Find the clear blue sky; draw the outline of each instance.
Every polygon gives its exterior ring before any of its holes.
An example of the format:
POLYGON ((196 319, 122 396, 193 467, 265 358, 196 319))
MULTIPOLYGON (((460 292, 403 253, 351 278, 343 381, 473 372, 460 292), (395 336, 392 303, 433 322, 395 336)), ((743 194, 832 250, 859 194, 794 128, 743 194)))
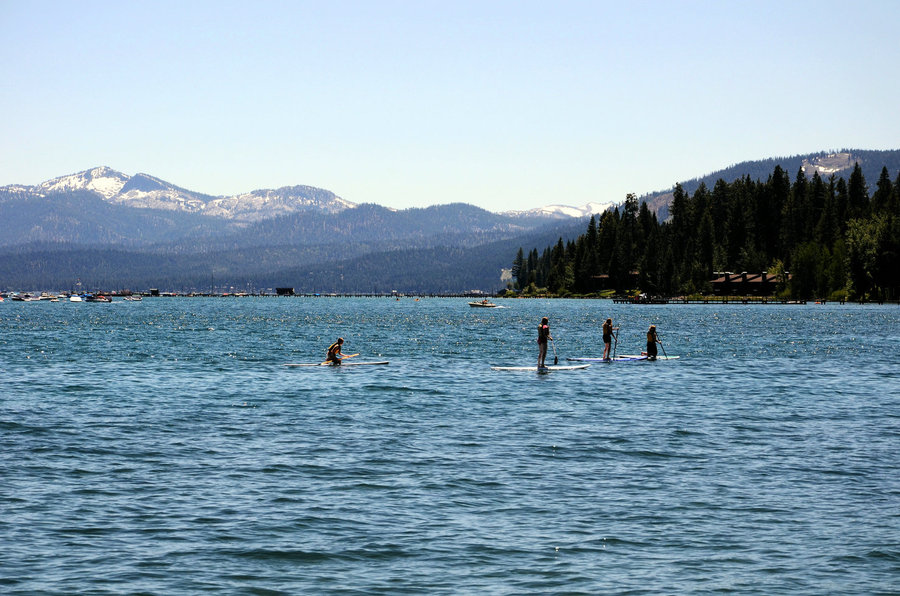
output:
POLYGON ((900 1, 830 1, 499 1, 481 0, 92 2, 0 0, 0 184, 30 184, 104 164, 128 174, 144 172, 196 191, 222 196, 301 183, 326 188, 349 200, 399 208, 462 201, 496 211, 623 200, 627 192, 642 194, 746 160, 841 148, 900 149, 900 1))

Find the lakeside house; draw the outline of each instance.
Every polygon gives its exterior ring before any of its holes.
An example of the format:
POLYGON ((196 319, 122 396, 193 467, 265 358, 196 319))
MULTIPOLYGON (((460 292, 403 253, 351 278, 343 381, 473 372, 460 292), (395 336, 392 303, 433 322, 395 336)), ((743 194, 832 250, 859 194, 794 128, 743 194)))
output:
MULTIPOLYGON (((744 272, 737 274, 726 272, 718 272, 716 277, 711 281, 714 296, 733 296, 737 295, 750 296, 770 296, 776 293, 779 281, 778 276, 766 272, 760 273, 752 273, 744 272)), ((790 274, 786 274, 786 281, 790 281, 790 274)))

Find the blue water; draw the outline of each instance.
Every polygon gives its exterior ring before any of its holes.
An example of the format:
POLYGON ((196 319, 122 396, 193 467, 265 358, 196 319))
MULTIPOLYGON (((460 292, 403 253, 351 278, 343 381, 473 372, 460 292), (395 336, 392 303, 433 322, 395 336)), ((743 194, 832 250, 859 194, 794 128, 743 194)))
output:
POLYGON ((457 299, 158 298, 136 303, 1 303, 0 316, 0 594, 547 594, 622 594, 708 592, 751 594, 900 594, 900 308, 893 306, 615 305, 608 301, 499 300, 504 309, 473 309, 457 299), (621 328, 617 354, 640 352, 649 323, 657 324, 669 361, 596 364, 585 370, 545 374, 491 371, 490 364, 527 365, 537 362, 536 325, 548 315, 558 356, 600 356, 600 324, 610 315, 621 328), (317 362, 338 335, 359 360, 390 360, 388 367, 286 368, 285 362, 317 362))

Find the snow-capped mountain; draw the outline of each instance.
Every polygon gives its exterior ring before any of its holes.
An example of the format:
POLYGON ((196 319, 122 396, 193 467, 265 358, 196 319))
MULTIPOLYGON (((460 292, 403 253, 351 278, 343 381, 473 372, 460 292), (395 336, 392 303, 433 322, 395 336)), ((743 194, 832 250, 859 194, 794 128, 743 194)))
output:
POLYGON ((88 191, 96 193, 109 203, 140 209, 157 209, 193 213, 243 222, 252 222, 302 211, 312 211, 326 213, 336 213, 356 206, 351 202, 347 201, 329 191, 309 186, 295 186, 276 189, 264 189, 233 196, 214 197, 182 188, 155 177, 139 173, 131 177, 107 167, 100 167, 53 179, 34 186, 12 185, 0 188, 0 190, 34 195, 43 197, 53 193, 62 193, 76 191, 88 191))
POLYGON ((598 215, 603 213, 617 204, 611 202, 605 203, 590 202, 581 207, 574 207, 563 205, 552 205, 521 211, 510 211, 505 213, 505 215, 520 217, 544 217, 560 219, 589 217, 591 215, 598 215))
POLYGON ((56 192, 62 192, 80 190, 89 190, 98 193, 108 200, 113 199, 129 181, 129 177, 107 167, 100 167, 67 176, 59 177, 42 183, 30 189, 34 192, 43 195, 56 192))
POLYGON ((309 186, 293 186, 270 190, 259 190, 235 196, 217 198, 206 204, 206 213, 213 216, 249 219, 254 218, 255 214, 266 213, 268 217, 284 215, 303 210, 314 210, 327 213, 335 213, 355 207, 357 205, 342 198, 329 191, 309 186))
MULTIPOLYGON (((35 186, 13 185, 0 187, 0 191, 43 197, 53 194, 81 191, 89 191, 95 193, 108 203, 131 208, 162 210, 204 215, 244 224, 305 211, 317 213, 334 214, 358 206, 326 190, 309 186, 292 186, 275 189, 262 189, 232 196, 213 196, 188 190, 147 174, 140 173, 130 176, 104 166, 49 180, 35 186)), ((516 218, 557 219, 581 218, 594 214, 601 214, 615 204, 591 202, 581 207, 575 207, 557 204, 523 211, 512 211, 500 214, 516 218)))

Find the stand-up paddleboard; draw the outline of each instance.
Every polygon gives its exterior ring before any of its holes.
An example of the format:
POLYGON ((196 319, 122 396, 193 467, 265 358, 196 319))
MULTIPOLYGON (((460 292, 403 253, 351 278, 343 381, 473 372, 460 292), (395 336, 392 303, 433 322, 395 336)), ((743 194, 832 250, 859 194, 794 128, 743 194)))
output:
POLYGON ((634 356, 622 355, 614 358, 588 357, 581 357, 567 358, 568 361, 609 363, 610 362, 624 362, 631 361, 646 360, 648 356, 632 355, 634 356))
POLYGON ((543 367, 531 366, 492 366, 490 370, 507 371, 524 371, 545 372, 572 370, 584 369, 590 366, 590 364, 580 364, 578 365, 552 365, 543 367))
POLYGON ((653 359, 650 358, 646 355, 623 355, 610 359, 605 359, 597 357, 573 357, 567 358, 568 361, 587 362, 619 362, 642 361, 665 360, 676 360, 680 358, 680 356, 673 356, 669 357, 665 356, 658 356, 653 359))
POLYGON ((330 363, 286 363, 282 366, 291 367, 337 367, 360 366, 383 365, 388 365, 389 361, 366 362, 362 361, 358 362, 354 361, 355 362, 345 362, 339 365, 335 365, 330 363))

